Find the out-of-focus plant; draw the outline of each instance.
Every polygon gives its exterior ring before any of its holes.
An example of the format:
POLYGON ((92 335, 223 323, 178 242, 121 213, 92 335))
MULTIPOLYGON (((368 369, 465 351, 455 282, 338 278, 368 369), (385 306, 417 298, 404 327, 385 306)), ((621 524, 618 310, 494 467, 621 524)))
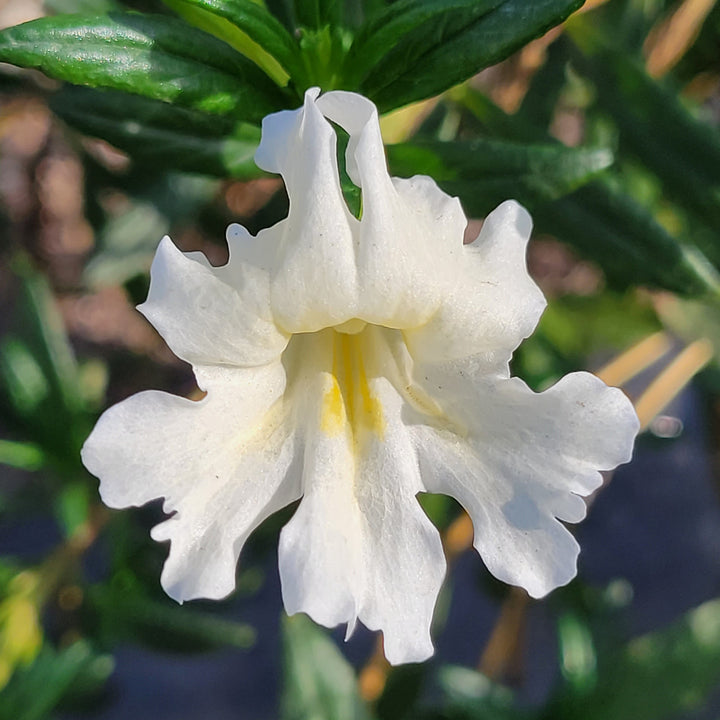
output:
MULTIPOLYGON (((607 382, 622 384, 669 349, 668 327, 689 346, 635 404, 644 425, 718 349, 720 137, 712 108, 720 86, 720 9, 705 0, 521 0, 135 0, 46 0, 39 19, 0 30, 0 177, 3 293, 0 300, 9 310, 0 344, 0 463, 14 471, 0 482, 0 519, 10 530, 50 528, 28 552, 13 551, 0 567, 0 719, 43 718, 56 708, 98 702, 112 670, 111 650, 122 641, 184 652, 249 646, 264 633, 242 622, 242 595, 257 591, 264 554, 285 518, 271 518, 252 538, 253 559, 239 572, 239 599, 208 610, 175 606, 160 593, 157 577, 163 553, 146 538, 157 511, 111 516, 98 507, 95 482, 79 463, 79 449, 102 406, 143 386, 142 373, 178 392, 193 392, 186 371, 172 363, 147 328, 129 319, 128 304, 145 298, 151 257, 161 236, 171 229, 189 246, 222 252, 211 244, 239 214, 253 231, 284 217, 288 200, 253 162, 265 114, 298 107, 307 87, 360 91, 380 107, 391 175, 429 174, 448 193, 459 197, 467 215, 480 218, 510 196, 532 210, 537 241, 530 251, 531 268, 551 300, 538 331, 514 358, 515 371, 537 389, 586 364, 589 355, 636 347, 605 368, 607 382), (58 261, 48 201, 43 193, 53 168, 72 155, 85 179, 80 211, 94 238, 78 254, 86 259, 84 274, 58 261), (3 140, 14 115, 31 102, 54 115, 36 147, 26 155, 3 140), (27 200, 10 202, 8 185, 26 182, 27 200), (87 572, 87 551, 102 556, 102 571, 87 572)), ((540 707, 527 708, 501 680, 519 653, 520 628, 531 601, 484 581, 504 607, 487 647, 477 649, 480 670, 428 663, 389 670, 379 650, 356 672, 322 630, 299 617, 283 621, 285 688, 280 712, 283 718, 674 718, 703 702, 720 677, 718 601, 710 599, 669 626, 622 643, 615 589, 588 588, 581 577, 549 602, 559 641, 556 686, 540 707)), ((421 502, 442 532, 449 567, 473 539, 467 521, 446 498, 427 495, 421 502)), ((348 205, 359 208, 358 192, 345 176, 348 205)), ((434 631, 441 634, 444 618, 440 609, 434 631)))
POLYGON ((28 570, 18 574, 9 582, 4 598, 0 604, 0 689, 6 685, 17 666, 30 665, 35 659, 42 645, 42 632, 39 621, 37 595, 38 579, 36 574, 28 570))

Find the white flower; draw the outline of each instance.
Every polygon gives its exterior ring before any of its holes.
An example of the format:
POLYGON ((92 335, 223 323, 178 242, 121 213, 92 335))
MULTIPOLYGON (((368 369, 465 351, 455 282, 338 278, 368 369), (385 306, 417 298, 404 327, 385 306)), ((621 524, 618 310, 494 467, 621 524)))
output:
POLYGON ((462 246, 466 220, 457 199, 445 195, 429 177, 399 179, 388 176, 375 106, 359 94, 307 92, 303 108, 267 116, 256 160, 261 169, 282 174, 290 199, 289 217, 254 237, 238 224, 228 228, 229 262, 213 268, 201 253, 182 253, 165 237, 154 259, 149 297, 140 308, 178 356, 192 364, 199 385, 208 394, 198 402, 155 391, 139 393, 106 411, 83 448, 83 462, 100 479, 103 502, 114 508, 140 505, 161 496, 170 518, 152 530, 153 539, 172 541, 161 582, 174 599, 221 598, 233 591, 237 559, 248 536, 271 513, 302 497, 302 501, 280 536, 279 561, 284 603, 288 613, 305 612, 325 626, 359 621, 384 633, 386 655, 392 663, 420 661, 432 654, 429 626, 446 567, 439 535, 416 501, 417 492, 446 493, 456 498, 473 518, 476 547, 492 574, 539 597, 575 576, 578 545, 560 521, 578 522, 587 512, 582 497, 601 485, 600 472, 629 460, 638 420, 626 396, 587 373, 573 373, 539 395, 508 373, 512 351, 533 331, 546 302, 526 271, 524 254, 532 223, 526 211, 510 200, 489 215, 476 242, 462 246), (339 185, 335 133, 330 120, 350 133, 346 169, 363 194, 360 221, 348 211, 339 185))

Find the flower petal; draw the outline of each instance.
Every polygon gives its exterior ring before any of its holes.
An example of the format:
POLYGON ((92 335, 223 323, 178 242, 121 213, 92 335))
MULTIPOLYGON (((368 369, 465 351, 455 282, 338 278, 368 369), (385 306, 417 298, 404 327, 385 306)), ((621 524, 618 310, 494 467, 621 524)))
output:
MULTIPOLYGON (((375 338, 375 357, 365 356, 368 392, 380 404, 383 420, 381 434, 376 426, 351 428, 349 422, 327 425, 323 400, 333 389, 332 371, 327 366, 334 331, 328 331, 323 339, 315 337, 301 349, 305 369, 300 385, 306 391, 299 403, 305 423, 305 447, 303 469, 304 498, 294 516, 282 532, 280 542, 280 568, 285 606, 289 614, 302 611, 328 627, 347 621, 349 634, 358 618, 370 629, 383 630, 386 657, 393 663, 420 661, 430 656, 433 650, 429 632, 434 606, 445 571, 445 563, 439 536, 414 497, 421 487, 416 455, 401 419, 403 403, 388 381, 378 374, 376 364, 389 362, 375 338)), ((379 337, 385 331, 373 327, 367 331, 379 337)))
POLYGON ((631 459, 633 440, 639 424, 631 403, 620 390, 609 388, 589 373, 572 373, 543 393, 535 394, 518 378, 477 383, 471 391, 469 383, 456 381, 449 374, 429 371, 430 382, 442 384, 450 416, 467 429, 465 440, 444 429, 418 425, 412 429, 427 490, 452 495, 465 507, 474 522, 475 546, 491 572, 501 580, 524 587, 534 597, 541 597, 556 587, 567 583, 576 574, 577 543, 557 519, 575 523, 585 516, 585 505, 578 495, 587 495, 603 482, 599 470, 608 470, 631 459))
MULTIPOLYGON (((255 159, 263 169, 283 174, 291 204, 288 217, 247 244, 242 257, 271 272, 273 314, 281 328, 291 333, 308 332, 339 325, 355 318, 388 327, 413 328, 427 322, 453 288, 462 269, 465 218, 458 200, 447 195, 429 178, 394 179, 389 177, 376 108, 367 98, 336 90, 317 97, 317 89, 307 91, 302 109, 274 114, 263 120, 263 138, 255 159), (348 172, 362 190, 362 217, 359 222, 348 210, 340 188, 335 131, 326 117, 344 128, 351 135, 346 155, 348 172)), ((231 226, 230 234, 243 232, 239 226, 231 226)))
POLYGON ((532 227, 531 218, 521 206, 513 201, 506 201, 487 216, 477 240, 461 249, 463 256, 451 285, 447 286, 441 307, 428 323, 407 332, 406 337, 411 354, 425 362, 442 362, 474 356, 485 365, 485 372, 499 373, 507 377, 509 373, 507 366, 513 352, 524 338, 532 333, 546 305, 544 297, 527 272, 525 254, 532 227))
POLYGON ((295 453, 287 424, 283 422, 284 369, 279 362, 266 367, 242 370, 217 369, 215 377, 209 377, 210 392, 202 401, 194 402, 154 390, 133 396, 104 412, 82 450, 83 464, 101 480, 100 491, 104 503, 115 508, 139 505, 164 496, 163 511, 175 514, 152 531, 155 540, 171 540, 170 554, 163 570, 162 583, 167 593, 180 602, 197 597, 221 598, 233 591, 238 554, 251 531, 273 512, 299 497, 298 474, 289 471, 295 453))
POLYGON ((249 266, 233 263, 221 268, 213 268, 201 253, 182 253, 166 236, 160 243, 151 268, 151 282, 148 299, 138 308, 156 328, 176 355, 197 367, 208 365, 230 365, 244 367, 262 365, 278 359, 287 343, 287 338, 275 325, 270 314, 268 278, 249 266))
POLYGON ((354 250, 353 229, 358 223, 348 209, 341 190, 336 153, 337 140, 335 132, 314 103, 319 89, 307 90, 303 107, 295 111, 284 111, 268 116, 263 121, 262 138, 254 159, 260 168, 283 175, 290 202, 288 218, 259 234, 254 245, 265 249, 266 264, 272 275, 272 303, 274 318, 288 332, 309 332, 342 323, 355 315, 358 294, 354 250))
POLYGON ((467 222, 458 200, 443 193, 431 178, 419 176, 406 180, 389 177, 376 107, 368 99, 354 93, 336 91, 323 94, 316 103, 323 115, 344 128, 350 135, 346 156, 348 175, 362 190, 362 219, 356 231, 356 261, 361 301, 358 314, 365 321, 391 327, 414 327, 427 321, 455 280, 462 251, 464 229, 467 222))

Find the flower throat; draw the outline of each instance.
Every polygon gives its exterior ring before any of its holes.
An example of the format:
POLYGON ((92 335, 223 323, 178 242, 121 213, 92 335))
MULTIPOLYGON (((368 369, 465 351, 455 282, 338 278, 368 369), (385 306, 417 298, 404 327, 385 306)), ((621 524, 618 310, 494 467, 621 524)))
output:
MULTIPOLYGON (((385 424, 381 403, 372 391, 368 383, 363 356, 363 349, 367 350, 368 339, 366 333, 361 330, 352 334, 334 329, 332 333, 332 361, 331 384, 323 396, 321 422, 321 428, 327 434, 333 436, 349 431, 355 446, 359 443, 366 432, 373 432, 380 440, 384 436, 385 424)), ((352 332, 356 326, 346 328, 352 332)))

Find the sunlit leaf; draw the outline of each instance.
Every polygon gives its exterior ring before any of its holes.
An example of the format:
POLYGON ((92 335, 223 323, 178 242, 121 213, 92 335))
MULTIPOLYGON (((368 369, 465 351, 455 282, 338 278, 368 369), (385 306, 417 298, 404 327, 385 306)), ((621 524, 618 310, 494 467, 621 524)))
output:
MULTIPOLYGON (((471 3, 465 7, 453 5, 440 15, 433 15, 416 28, 399 38, 391 49, 373 64, 360 83, 360 90, 374 101, 382 112, 437 94, 470 77, 484 68, 506 58, 516 50, 562 21, 582 4, 582 0, 503 0, 488 13, 486 2, 471 3)), ((431 0, 417 0, 402 4, 407 12, 414 12, 417 7, 438 4, 431 0)), ((369 37, 366 42, 373 43, 369 37)))
POLYGON ((71 15, 43 18, 0 31, 0 60, 23 67, 35 68, 54 78, 76 84, 120 90, 210 113, 230 115, 239 120, 257 122, 267 114, 283 107, 283 97, 276 85, 255 65, 221 41, 174 18, 130 13, 112 13, 104 16, 88 17, 71 15))
POLYGON ((302 64, 298 45, 281 23, 260 4, 251 0, 162 0, 194 25, 224 40, 230 45, 254 62, 279 84, 287 85, 288 77, 300 77, 302 64))
POLYGON ((399 42, 423 25, 432 21, 445 23, 452 19, 452 12, 464 11, 467 15, 462 18, 463 24, 473 17, 477 19, 486 15, 498 6, 502 4, 503 0, 402 0, 391 4, 387 8, 373 16, 364 26, 353 43, 347 58, 345 78, 349 85, 362 81, 372 70, 374 66, 396 47, 399 42))

